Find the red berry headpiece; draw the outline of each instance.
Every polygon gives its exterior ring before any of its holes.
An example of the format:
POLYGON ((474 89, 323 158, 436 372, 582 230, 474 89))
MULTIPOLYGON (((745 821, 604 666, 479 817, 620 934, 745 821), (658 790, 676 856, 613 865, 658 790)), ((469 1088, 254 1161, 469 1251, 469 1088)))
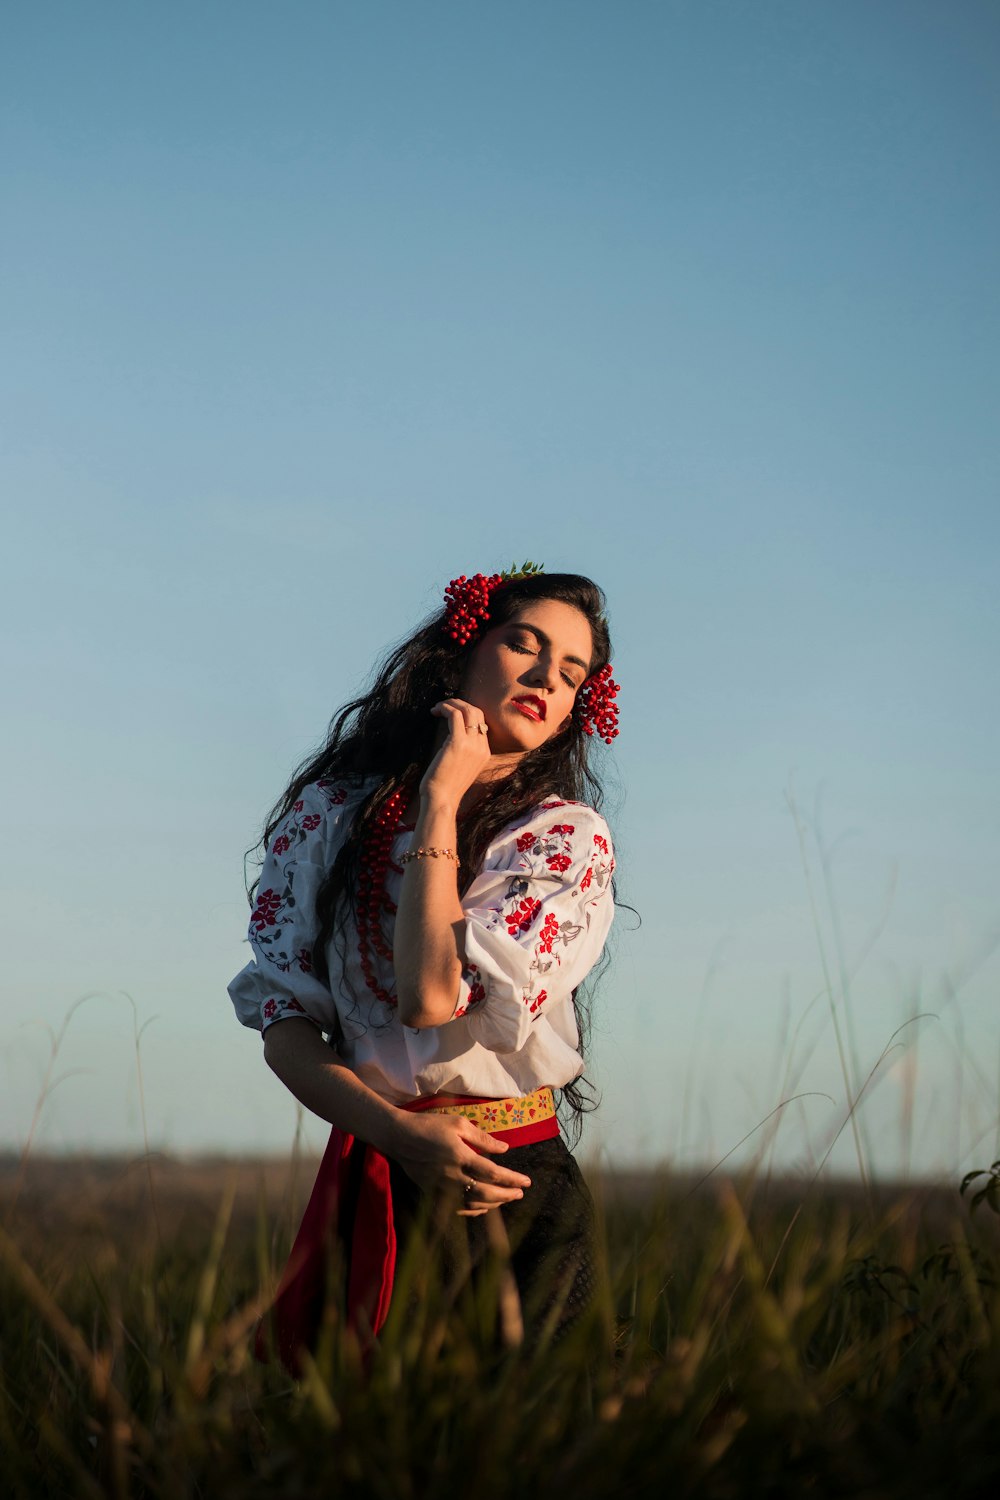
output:
POLYGON ((445 625, 446 633, 460 645, 466 645, 478 632, 481 621, 489 620, 489 601, 492 590, 504 581, 502 575, 496 574, 488 578, 480 572, 470 578, 464 575, 452 580, 445 591, 446 620, 445 625))
POLYGON ((619 732, 618 727, 619 710, 615 701, 621 686, 612 679, 612 668, 610 663, 586 680, 579 690, 575 707, 584 731, 591 736, 595 733, 609 745, 619 732))
MULTIPOLYGON (((481 573, 469 577, 463 575, 451 581, 445 591, 445 633, 459 645, 466 646, 478 633, 482 622, 490 620, 489 605, 492 592, 502 585, 518 578, 542 574, 544 570, 533 562, 527 562, 518 567, 515 563, 509 571, 487 577, 481 573)), ((607 664, 602 670, 588 678, 579 689, 575 707, 577 721, 589 736, 596 734, 609 745, 618 734, 619 711, 615 701, 621 686, 613 680, 611 664, 607 664)))

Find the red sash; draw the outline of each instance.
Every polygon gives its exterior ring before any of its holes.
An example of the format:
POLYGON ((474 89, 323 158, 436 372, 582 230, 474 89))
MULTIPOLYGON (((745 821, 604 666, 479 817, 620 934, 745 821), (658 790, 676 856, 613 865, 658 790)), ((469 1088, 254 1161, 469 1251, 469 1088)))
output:
MULTIPOLYGON (((326 1276, 329 1253, 336 1236, 348 1252, 346 1325, 366 1340, 379 1331, 388 1315, 395 1273, 396 1247, 389 1160, 374 1148, 334 1126, 300 1226, 271 1308, 257 1327, 254 1346, 255 1358, 266 1363, 275 1352, 289 1372, 297 1378, 302 1375, 301 1350, 314 1348, 326 1293, 326 1276), (363 1152, 353 1216, 344 1208, 353 1156, 363 1152)), ((556 1136, 560 1131, 554 1114, 546 1119, 492 1133, 495 1138, 517 1146, 556 1136)), ((415 1112, 464 1104, 488 1104, 492 1101, 471 1096, 435 1095, 410 1101, 404 1108, 415 1112)))

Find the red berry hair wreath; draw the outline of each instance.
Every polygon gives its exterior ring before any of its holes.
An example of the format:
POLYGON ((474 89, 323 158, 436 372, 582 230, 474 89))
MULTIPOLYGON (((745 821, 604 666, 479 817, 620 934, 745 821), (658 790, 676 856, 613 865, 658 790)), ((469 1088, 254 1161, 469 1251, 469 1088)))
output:
MULTIPOLYGON (((475 638, 484 622, 488 621, 490 598, 495 589, 517 578, 542 574, 544 570, 533 563, 526 563, 507 572, 487 576, 481 573, 471 576, 463 575, 451 581, 445 591, 445 633, 460 646, 465 646, 475 638)), ((575 713, 578 722, 588 737, 595 734, 609 745, 618 734, 619 711, 616 701, 621 686, 613 679, 610 662, 583 683, 577 695, 575 713)))

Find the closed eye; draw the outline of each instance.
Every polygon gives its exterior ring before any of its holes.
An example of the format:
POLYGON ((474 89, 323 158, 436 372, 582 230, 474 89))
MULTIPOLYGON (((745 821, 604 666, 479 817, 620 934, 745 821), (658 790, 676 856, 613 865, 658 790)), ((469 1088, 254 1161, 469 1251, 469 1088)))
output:
MULTIPOLYGON (((510 649, 520 654, 528 654, 537 655, 537 652, 531 647, 516 641, 508 641, 508 645, 510 649)), ((578 685, 573 677, 566 672, 562 672, 561 675, 563 679, 571 688, 575 689, 578 685)))

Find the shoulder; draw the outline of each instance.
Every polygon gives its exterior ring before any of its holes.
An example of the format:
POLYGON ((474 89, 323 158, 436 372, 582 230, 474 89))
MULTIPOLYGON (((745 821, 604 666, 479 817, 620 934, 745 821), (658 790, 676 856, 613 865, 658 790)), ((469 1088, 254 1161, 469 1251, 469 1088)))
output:
POLYGON ((269 852, 278 858, 285 856, 307 860, 332 840, 339 839, 351 820, 369 786, 324 777, 303 787, 287 812, 276 825, 269 846, 269 852))
POLYGON ((600 859, 613 865, 613 841, 609 826, 602 814, 584 802, 549 798, 512 820, 491 844, 487 854, 487 863, 524 871, 542 869, 551 874, 561 874, 573 866, 581 866, 600 859))
POLYGON ((609 825, 601 813, 587 803, 576 801, 550 798, 531 809, 510 824, 503 832, 540 831, 548 835, 576 838, 597 836, 610 842, 611 835, 609 825))

